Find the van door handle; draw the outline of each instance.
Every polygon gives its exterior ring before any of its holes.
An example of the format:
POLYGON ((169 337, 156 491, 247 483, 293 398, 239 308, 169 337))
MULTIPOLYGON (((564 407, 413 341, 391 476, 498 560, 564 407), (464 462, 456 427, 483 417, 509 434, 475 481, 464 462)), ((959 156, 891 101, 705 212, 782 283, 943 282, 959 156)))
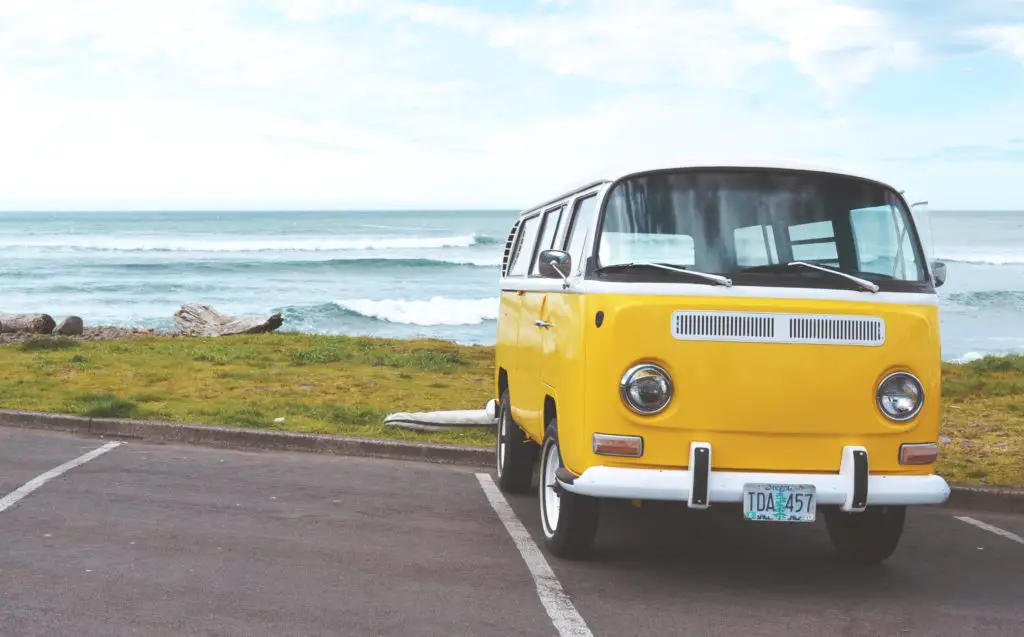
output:
POLYGON ((549 322, 541 320, 538 320, 534 322, 535 326, 543 328, 548 328, 552 327, 553 324, 549 322))

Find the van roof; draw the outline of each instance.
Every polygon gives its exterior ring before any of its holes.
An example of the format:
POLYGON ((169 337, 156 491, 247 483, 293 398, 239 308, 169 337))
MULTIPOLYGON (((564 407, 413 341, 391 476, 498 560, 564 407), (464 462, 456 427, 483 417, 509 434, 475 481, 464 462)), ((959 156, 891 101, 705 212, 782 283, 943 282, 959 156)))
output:
POLYGON ((734 169, 739 168, 796 170, 826 173, 870 180, 896 190, 896 187, 877 177, 843 168, 810 162, 795 160, 763 159, 753 158, 740 161, 734 157, 730 159, 719 160, 712 158, 695 159, 691 158, 621 162, 594 172, 566 186, 557 196, 524 210, 523 214, 529 213, 565 198, 600 185, 613 182, 637 174, 661 170, 705 168, 723 168, 734 169))

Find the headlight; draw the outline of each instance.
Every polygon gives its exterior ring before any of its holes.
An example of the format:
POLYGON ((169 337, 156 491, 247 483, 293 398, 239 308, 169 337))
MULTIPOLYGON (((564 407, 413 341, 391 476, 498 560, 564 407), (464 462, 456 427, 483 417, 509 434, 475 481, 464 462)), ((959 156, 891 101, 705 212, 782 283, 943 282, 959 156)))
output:
POLYGON ((659 366, 652 364, 642 364, 629 369, 623 377, 620 383, 620 393, 623 400, 629 407, 638 413, 646 415, 655 414, 665 409, 671 400, 673 391, 671 380, 667 372, 659 366))
POLYGON ((879 385, 876 396, 878 406, 884 415, 891 420, 899 422, 907 421, 915 417, 921 409, 924 399, 924 391, 920 382, 914 375, 904 372, 897 372, 886 377, 879 385))

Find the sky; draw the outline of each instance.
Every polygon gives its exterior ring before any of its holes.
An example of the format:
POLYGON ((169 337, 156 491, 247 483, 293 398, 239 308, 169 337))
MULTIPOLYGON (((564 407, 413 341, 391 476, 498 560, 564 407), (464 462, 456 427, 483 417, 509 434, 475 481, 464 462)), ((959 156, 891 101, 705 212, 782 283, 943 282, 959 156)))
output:
POLYGON ((524 208, 604 168, 657 158, 749 157, 806 161, 870 173, 938 209, 1024 209, 1024 0, 372 0, 0 0, 0 209, 445 208, 524 208))

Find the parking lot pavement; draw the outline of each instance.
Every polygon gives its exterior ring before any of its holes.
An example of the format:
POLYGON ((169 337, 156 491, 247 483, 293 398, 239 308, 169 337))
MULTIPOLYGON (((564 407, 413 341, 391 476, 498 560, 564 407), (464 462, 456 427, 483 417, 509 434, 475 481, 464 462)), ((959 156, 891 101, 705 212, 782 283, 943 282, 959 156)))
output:
MULTIPOLYGON (((427 464, 291 454, 270 454, 126 444, 52 481, 0 515, 0 633, 7 637, 26 635, 488 635, 493 634, 552 635, 552 625, 540 605, 532 579, 484 497, 471 471, 427 464)), ((0 447, 0 466, 8 466, 10 450, 41 456, 50 445, 69 455, 52 461, 55 465, 101 443, 19 433, 19 443, 0 447)))
MULTIPOLYGON (((1019 515, 959 510, 961 511, 950 511, 951 515, 964 522, 986 527, 995 527, 995 529, 989 528, 984 529, 995 535, 1021 544, 1021 549, 1024 550, 1024 515, 1019 515)), ((987 543, 995 541, 991 535, 983 538, 987 543)))
POLYGON ((95 441, 79 439, 58 434, 28 434, 22 431, 0 427, 0 498, 39 475, 71 459, 99 446, 95 441))
MULTIPOLYGON (((2 635, 541 635, 1024 635, 1024 545, 958 519, 958 515, 1018 534, 1022 517, 935 509, 912 511, 902 544, 889 562, 877 568, 851 569, 835 561, 823 527, 742 522, 738 510, 718 506, 700 514, 675 507, 605 506, 596 553, 590 561, 568 562, 535 550, 541 543, 535 497, 487 494, 479 470, 416 463, 281 453, 257 453, 128 443, 55 478, 0 514, 0 629, 2 635)), ((0 498, 37 475, 102 445, 100 441, 0 429, 0 498)))
MULTIPOLYGON (((1024 524, 1020 516, 981 515, 937 508, 911 510, 902 543, 888 562, 872 568, 850 568, 835 560, 823 523, 796 526, 742 521, 739 508, 719 506, 702 513, 674 506, 629 507, 605 505, 594 557, 585 563, 549 559, 555 573, 596 635, 841 635, 845 636, 912 635, 944 636, 1024 634, 1024 608, 1020 603, 1024 585, 1024 546, 957 520, 954 515, 970 515, 1012 529, 1024 524)), ((509 498, 515 510, 540 543, 539 511, 534 497, 509 498)))

